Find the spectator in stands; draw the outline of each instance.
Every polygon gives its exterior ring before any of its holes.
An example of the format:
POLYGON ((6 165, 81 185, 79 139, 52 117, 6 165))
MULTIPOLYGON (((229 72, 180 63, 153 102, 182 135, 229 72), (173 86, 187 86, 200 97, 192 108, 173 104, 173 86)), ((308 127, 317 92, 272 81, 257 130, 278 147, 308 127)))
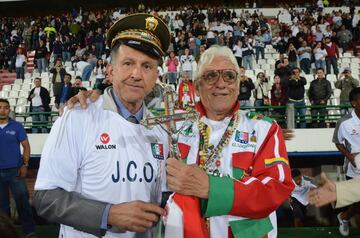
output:
POLYGON ((173 51, 171 51, 167 60, 166 61, 165 65, 167 68, 167 83, 169 84, 173 84, 175 87, 176 89, 177 83, 177 68, 179 64, 179 60, 178 59, 173 51))
MULTIPOLYGON (((274 75, 274 84, 272 85, 271 92, 271 105, 274 106, 281 106, 285 107, 286 105, 288 96, 287 95, 287 87, 281 84, 281 79, 278 75, 274 75)), ((276 119, 285 115, 286 108, 276 108, 274 109, 273 110, 273 117, 276 119)), ((285 125, 284 122, 280 122, 278 119, 278 123, 282 126, 285 125)))
POLYGON ((277 65, 274 73, 280 77, 281 79, 281 83, 285 86, 287 86, 290 78, 292 74, 292 70, 290 64, 289 66, 289 61, 287 56, 283 55, 282 58, 284 58, 275 64, 276 65, 277 65))
POLYGON ((316 69, 321 68, 325 69, 326 65, 326 60, 327 52, 325 48, 323 43, 321 42, 317 42, 315 48, 313 50, 314 57, 315 61, 315 65, 316 69))
POLYGON ((178 88, 178 104, 179 108, 183 109, 187 109, 189 107, 193 107, 195 103, 195 93, 194 86, 192 82, 189 77, 189 74, 186 72, 182 72, 181 75, 180 81, 181 79, 181 81, 178 88))
POLYGON ((339 72, 338 67, 337 60, 339 57, 339 51, 337 46, 335 42, 332 42, 330 37, 326 37, 325 40, 325 48, 327 52, 326 61, 326 72, 327 74, 331 74, 331 65, 333 68, 334 74, 338 75, 339 72))
POLYGON ((236 43, 233 47, 233 49, 232 49, 237 61, 239 67, 243 66, 242 65, 242 42, 239 38, 237 41, 236 39, 236 43))
POLYGON ((193 67, 192 64, 195 60, 194 56, 190 54, 190 52, 189 48, 186 47, 184 51, 184 55, 181 55, 180 58, 181 68, 181 72, 187 72, 190 78, 191 80, 192 78, 193 67))
POLYGON ((242 66, 243 66, 248 70, 252 70, 253 68, 253 47, 251 42, 249 42, 249 40, 248 36, 245 36, 244 40, 242 42, 242 56, 243 62, 242 66))
POLYGON ((52 44, 52 55, 54 60, 56 60, 62 57, 62 43, 60 37, 61 36, 56 36, 55 40, 52 44))
POLYGON ((61 50, 62 58, 63 62, 71 61, 71 52, 72 44, 68 35, 65 35, 62 42, 61 43, 61 50))
POLYGON ((1 127, 0 139, 0 210, 9 216, 10 216, 10 212, 9 189, 16 203, 17 210, 24 234, 29 238, 36 238, 34 231, 34 224, 32 218, 32 211, 29 202, 29 195, 25 179, 29 165, 30 153, 30 145, 24 127, 19 123, 9 118, 10 110, 10 105, 8 100, 4 99, 0 99, 0 129, 1 127), (21 158, 20 143, 23 148, 23 155, 21 158))
MULTIPOLYGON (((349 95, 349 100, 351 104, 354 109, 351 113, 345 115, 340 119, 338 120, 333 136, 332 140, 335 144, 337 148, 345 157, 346 179, 349 180, 359 176, 360 174, 359 166, 359 162, 356 156, 360 151, 360 146, 358 138, 358 131, 360 131, 359 123, 360 117, 360 87, 352 89, 349 95)), ((356 216, 356 219, 355 219, 358 229, 360 229, 360 203, 356 203, 347 208, 344 212, 339 213, 337 217, 339 221, 339 229, 340 233, 344 236, 349 236, 349 221, 351 217, 356 216)))
POLYGON ((72 83, 72 87, 71 87, 69 95, 67 96, 67 100, 68 99, 76 95, 81 91, 87 91, 87 90, 84 86, 83 88, 82 80, 80 76, 76 76, 75 79, 75 81, 73 85, 72 83))
POLYGON ((86 54, 83 54, 82 58, 76 65, 78 70, 82 71, 82 80, 85 81, 89 81, 91 74, 93 70, 93 68, 91 64, 91 59, 89 56, 88 58, 86 54))
POLYGON ((3 69, 4 69, 8 68, 8 64, 7 60, 8 62, 6 55, 6 47, 5 47, 3 42, 0 42, 0 70, 3 69))
POLYGON ((310 74, 311 64, 311 55, 312 51, 310 47, 308 46, 306 41, 304 41, 301 43, 301 47, 297 50, 299 57, 299 61, 301 70, 305 72, 305 74, 310 74))
POLYGON ((101 93, 102 95, 104 91, 107 87, 112 86, 112 84, 107 76, 100 84, 96 86, 96 89, 100 91, 101 93))
MULTIPOLYGON (((269 106, 270 102, 269 93, 271 89, 271 84, 266 76, 264 72, 261 72, 257 74, 257 78, 255 84, 255 89, 254 93, 255 99, 254 106, 257 107, 262 107, 269 106)), ((268 110, 264 108, 259 108, 255 110, 264 114, 264 115, 268 115, 268 110)))
POLYGON ((293 214, 294 218, 294 226, 297 227, 303 227, 303 222, 304 222, 307 210, 307 207, 309 203, 308 195, 311 189, 316 188, 316 187, 308 177, 302 175, 299 169, 292 169, 291 173, 295 187, 293 191, 289 200, 293 214))
POLYGON ((287 53, 288 57, 289 65, 291 68, 292 69, 298 67, 298 57, 297 55, 298 53, 293 43, 290 43, 288 48, 287 53))
POLYGON ((26 60, 26 56, 22 54, 22 52, 19 48, 17 51, 15 63, 16 73, 16 78, 19 79, 23 79, 24 81, 25 75, 25 70, 26 60))
POLYGON ((95 76, 96 76, 96 81, 95 83, 96 85, 101 83, 105 78, 106 71, 106 67, 104 63, 103 59, 98 59, 96 63, 96 65, 93 71, 95 76))
POLYGON ((66 73, 65 73, 64 77, 64 81, 61 85, 59 93, 55 98, 55 105, 57 109, 62 108, 63 106, 70 97, 71 93, 71 86, 72 88, 71 80, 72 76, 70 74, 66 73))
POLYGON ((251 107, 253 106, 250 100, 250 98, 252 94, 252 90, 255 89, 255 86, 251 78, 247 77, 245 74, 245 68, 241 66, 240 68, 239 66, 239 79, 240 77, 239 94, 238 99, 240 102, 240 108, 243 107, 251 107))
POLYGON ((96 48, 95 56, 98 58, 101 58, 101 56, 103 53, 104 43, 105 41, 103 32, 101 27, 98 27, 96 33, 95 38, 94 36, 94 41, 96 48))
POLYGON ((32 115, 32 120, 33 124, 32 129, 32 133, 48 133, 47 126, 48 125, 38 125, 41 124, 45 124, 48 120, 47 121, 48 116, 40 113, 47 112, 50 112, 51 110, 49 106, 51 98, 50 97, 48 90, 44 87, 41 86, 41 78, 37 77, 34 79, 34 83, 35 87, 30 91, 28 98, 28 101, 30 101, 30 112, 36 113, 40 114, 32 115))
POLYGON ((295 116, 299 118, 299 123, 296 128, 306 128, 305 113, 306 115, 305 101, 304 96, 305 98, 305 86, 307 83, 305 78, 301 76, 300 75, 300 69, 295 67, 292 71, 292 75, 288 83, 288 103, 290 103, 294 105, 295 109, 295 116))
POLYGON ((40 75, 41 76, 42 71, 47 72, 47 68, 46 57, 48 53, 48 52, 43 40, 40 40, 39 42, 39 46, 37 47, 35 51, 35 55, 34 59, 36 60, 37 68, 40 75))
POLYGON ((50 68, 50 73, 52 73, 53 74, 52 79, 53 89, 53 93, 55 98, 58 97, 61 89, 62 84, 64 80, 64 76, 66 72, 65 68, 63 66, 61 58, 57 58, 54 66, 51 70, 50 68))
MULTIPOLYGON (((340 47, 343 49, 343 53, 345 53, 348 48, 349 48, 353 49, 352 45, 352 41, 353 37, 351 31, 347 29, 345 25, 342 25, 340 29, 337 33, 337 35, 339 46, 340 47)), ((356 49, 352 51, 356 52, 356 49)), ((355 48, 357 47, 354 44, 355 48)))
MULTIPOLYGON (((348 67, 344 69, 344 70, 339 76, 338 80, 335 83, 335 88, 339 89, 341 90, 340 97, 340 104, 342 105, 351 106, 351 102, 349 100, 349 95, 352 89, 353 89, 359 86, 359 80, 354 78, 351 73, 351 69, 352 68, 348 67)), ((344 114, 349 112, 348 107, 344 107, 346 108, 342 108, 342 112, 341 112, 344 116, 344 114)))
POLYGON ((332 93, 331 85, 329 81, 325 77, 324 69, 320 68, 317 71, 317 77, 311 83, 308 91, 308 95, 310 102, 312 106, 311 110, 312 124, 312 128, 325 128, 326 126, 325 120, 327 112, 326 108, 327 102, 330 98, 332 93))
POLYGON ((261 33, 261 30, 258 30, 256 33, 255 38, 254 36, 255 46, 254 44, 255 48, 256 58, 256 63, 258 63, 259 56, 261 53, 261 58, 264 59, 265 53, 265 42, 264 38, 261 33))

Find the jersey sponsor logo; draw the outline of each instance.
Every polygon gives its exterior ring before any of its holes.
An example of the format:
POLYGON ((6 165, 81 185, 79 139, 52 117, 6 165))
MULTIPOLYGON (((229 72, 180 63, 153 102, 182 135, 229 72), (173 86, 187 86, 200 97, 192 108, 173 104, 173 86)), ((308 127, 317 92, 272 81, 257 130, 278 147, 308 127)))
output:
POLYGON ((360 134, 356 131, 357 130, 353 128, 350 135, 357 135, 360 134))
POLYGON ((17 133, 14 131, 7 130, 5 133, 7 134, 14 135, 17 133))
POLYGON ((116 145, 114 144, 108 144, 110 141, 110 136, 106 133, 102 133, 100 136, 100 142, 103 144, 99 144, 95 145, 95 147, 97 150, 101 150, 116 149, 116 145))
POLYGON ((130 161, 126 163, 128 164, 124 164, 124 167, 120 166, 120 162, 116 161, 116 167, 115 171, 112 175, 111 178, 114 183, 123 182, 140 182, 151 183, 154 181, 156 182, 157 180, 154 173, 154 169, 151 163, 147 162, 141 166, 140 166, 134 161, 130 161))
POLYGON ((152 153, 154 158, 160 160, 164 160, 163 144, 153 143, 151 143, 151 147, 152 153))
POLYGON ((237 130, 235 136, 235 141, 243 144, 248 144, 249 140, 249 133, 247 132, 237 130))
POLYGON ((110 140, 110 136, 106 133, 102 133, 104 134, 101 134, 100 139, 101 143, 106 144, 108 144, 110 140))

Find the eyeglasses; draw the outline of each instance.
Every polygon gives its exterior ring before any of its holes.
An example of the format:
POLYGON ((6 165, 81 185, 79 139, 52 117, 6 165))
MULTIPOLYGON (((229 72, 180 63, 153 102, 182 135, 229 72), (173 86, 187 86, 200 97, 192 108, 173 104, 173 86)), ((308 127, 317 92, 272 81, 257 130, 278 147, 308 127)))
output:
POLYGON ((231 84, 235 82, 236 82, 238 73, 234 70, 230 69, 225 69, 221 70, 212 70, 205 72, 202 76, 202 77, 206 82, 208 85, 212 85, 216 83, 219 80, 220 76, 221 74, 221 76, 226 83, 231 84))

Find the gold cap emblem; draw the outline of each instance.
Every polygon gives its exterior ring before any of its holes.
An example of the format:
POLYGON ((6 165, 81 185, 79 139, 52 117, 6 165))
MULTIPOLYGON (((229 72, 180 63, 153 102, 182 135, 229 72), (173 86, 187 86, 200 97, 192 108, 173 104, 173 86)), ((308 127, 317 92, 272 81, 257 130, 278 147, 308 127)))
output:
POLYGON ((158 25, 158 20, 156 18, 152 17, 148 17, 145 19, 146 23, 146 29, 151 31, 155 31, 158 25))

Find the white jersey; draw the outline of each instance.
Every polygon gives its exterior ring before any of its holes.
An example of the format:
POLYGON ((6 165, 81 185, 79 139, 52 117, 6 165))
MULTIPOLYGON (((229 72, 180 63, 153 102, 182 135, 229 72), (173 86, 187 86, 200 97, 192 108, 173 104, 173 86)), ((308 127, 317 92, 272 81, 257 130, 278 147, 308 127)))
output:
MULTIPOLYGON (((124 119, 116 110, 116 106, 111 97, 107 95, 89 105, 88 110, 74 109, 65 111, 64 115, 56 121, 47 140, 42 154, 39 172, 35 186, 35 190, 43 190, 61 188, 67 191, 74 191, 86 198, 114 204, 122 203, 135 200, 158 203, 161 198, 161 183, 166 179, 160 176, 164 170, 164 161, 168 154, 167 135, 158 126, 148 129, 139 124, 134 124, 124 119)), ((81 232, 69 226, 61 225, 59 237, 66 238, 95 237, 87 233, 81 232)), ((113 233, 109 230, 105 236, 110 238, 117 237, 125 238, 136 237, 152 237, 151 231, 142 234, 130 232, 122 233, 113 233)), ((145 108, 143 116, 149 116, 149 112, 145 108)))
MULTIPOLYGON (((356 153, 360 153, 360 120, 357 116, 354 110, 351 113, 346 115, 339 120, 336 126, 333 137, 333 142, 337 144, 344 144, 348 151, 353 154, 356 153)), ((347 176, 352 178, 360 175, 359 171, 350 163, 345 163, 345 167, 347 167, 346 174, 347 176)))
POLYGON ((308 194, 310 190, 311 189, 316 187, 315 185, 311 183, 311 181, 303 176, 302 177, 302 181, 300 186, 298 185, 294 182, 295 186, 295 188, 292 193, 291 196, 295 198, 302 204, 305 206, 307 206, 309 202, 308 201, 308 194))

